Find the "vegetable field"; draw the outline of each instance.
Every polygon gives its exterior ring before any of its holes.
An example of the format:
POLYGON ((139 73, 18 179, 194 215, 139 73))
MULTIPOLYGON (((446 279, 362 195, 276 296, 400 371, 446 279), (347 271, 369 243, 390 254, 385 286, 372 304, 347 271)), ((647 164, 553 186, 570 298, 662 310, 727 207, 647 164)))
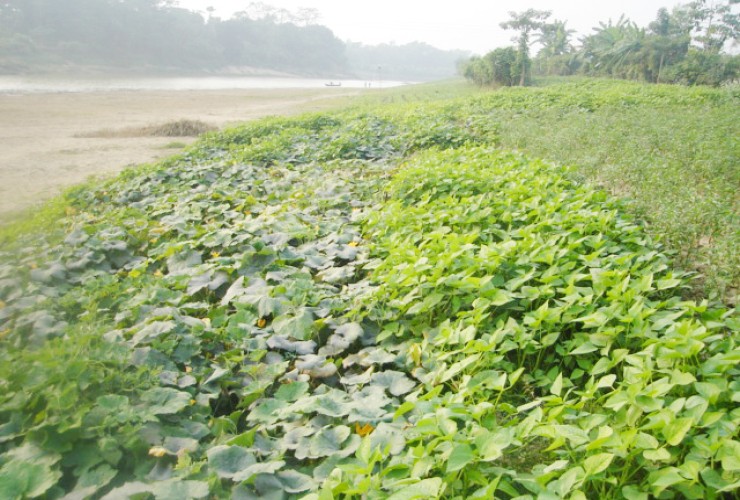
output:
MULTIPOLYGON (((542 161, 510 144, 521 114, 534 122, 583 113, 599 120, 616 109, 638 112, 648 106, 736 107, 736 96, 729 90, 692 90, 605 83, 496 93, 400 105, 369 105, 339 113, 264 120, 206 136, 184 155, 69 192, 47 211, 54 223, 5 238, 0 256, 0 498, 299 498, 480 499, 715 498, 736 494, 740 485, 740 358, 737 311, 715 302, 688 300, 689 276, 674 267, 675 258, 636 217, 637 210, 594 186, 595 167, 542 161)), ((738 237, 736 218, 730 224, 725 241, 738 237)), ((734 278, 718 271, 726 290, 734 278)))

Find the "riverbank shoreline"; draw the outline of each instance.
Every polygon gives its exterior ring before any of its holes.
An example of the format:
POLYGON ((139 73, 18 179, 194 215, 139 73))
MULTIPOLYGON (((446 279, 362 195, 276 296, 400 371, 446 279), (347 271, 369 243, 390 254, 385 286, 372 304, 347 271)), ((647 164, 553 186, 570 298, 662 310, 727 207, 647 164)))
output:
POLYGON ((177 153, 197 138, 191 137, 118 137, 95 133, 102 130, 114 131, 162 124, 179 120, 197 120, 218 128, 273 115, 291 115, 340 107, 349 98, 360 94, 362 89, 315 89, 127 90, 62 93, 33 93, 0 95, 0 224, 11 221, 18 215, 58 194, 64 189, 94 177, 112 176, 131 166, 156 161, 177 153))

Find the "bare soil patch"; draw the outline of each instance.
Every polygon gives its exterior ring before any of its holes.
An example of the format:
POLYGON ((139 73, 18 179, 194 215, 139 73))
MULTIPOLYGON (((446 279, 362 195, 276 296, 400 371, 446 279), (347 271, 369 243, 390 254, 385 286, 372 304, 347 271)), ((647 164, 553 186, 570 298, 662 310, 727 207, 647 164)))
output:
POLYGON ((194 127, 219 128, 271 115, 288 115, 336 107, 347 101, 345 97, 358 95, 357 89, 338 92, 333 89, 285 89, 275 90, 252 89, 248 90, 124 91, 48 94, 0 95, 0 223, 59 193, 63 189, 92 177, 113 175, 130 166, 155 161, 173 154, 196 139, 194 127))

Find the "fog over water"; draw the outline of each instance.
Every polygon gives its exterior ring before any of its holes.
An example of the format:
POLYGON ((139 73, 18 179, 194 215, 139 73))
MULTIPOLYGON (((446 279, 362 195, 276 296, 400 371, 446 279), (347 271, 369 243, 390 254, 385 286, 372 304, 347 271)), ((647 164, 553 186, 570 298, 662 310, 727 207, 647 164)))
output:
POLYGON ((371 89, 395 87, 411 83, 407 82, 384 80, 340 80, 269 77, 175 77, 129 78, 79 78, 32 76, 0 76, 0 93, 5 94, 28 93, 73 93, 80 92, 169 90, 174 91, 197 90, 265 89, 275 89, 364 88, 371 89))

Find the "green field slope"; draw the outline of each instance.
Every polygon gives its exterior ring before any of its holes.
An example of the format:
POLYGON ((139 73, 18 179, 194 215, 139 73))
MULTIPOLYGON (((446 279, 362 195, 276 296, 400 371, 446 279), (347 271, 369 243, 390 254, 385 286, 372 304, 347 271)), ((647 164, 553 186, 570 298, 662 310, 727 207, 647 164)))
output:
POLYGON ((472 87, 459 85, 431 86, 410 92, 403 87, 377 101, 405 104, 409 101, 435 102, 444 99, 453 104, 447 108, 459 119, 482 120, 495 130, 495 143, 502 148, 521 150, 531 156, 574 167, 576 172, 591 183, 628 202, 627 210, 645 223, 647 232, 661 241, 672 254, 676 266, 692 273, 693 297, 709 297, 737 306, 740 289, 740 105, 739 88, 716 89, 705 87, 692 88, 590 79, 552 79, 546 87, 512 88, 475 92, 472 87), (450 101, 452 96, 468 93, 469 98, 450 101))
POLYGON ((711 258, 714 284, 693 289, 726 294, 737 275, 731 242, 737 239, 734 138, 723 135, 738 126, 727 117, 736 102, 733 92, 585 82, 446 99, 432 93, 382 93, 391 105, 369 104, 339 113, 264 120, 207 136, 182 156, 69 192, 47 211, 43 231, 9 229, 0 254, 0 498, 299 498, 480 499, 715 498, 737 494, 740 484, 740 381, 737 313, 715 302, 687 300, 689 281, 654 235, 675 247, 697 228, 669 226, 683 209, 693 218, 705 199, 671 203, 675 192, 698 189, 716 205, 705 220, 726 222, 679 259, 711 258), (686 135, 700 110, 717 120, 717 131, 697 130, 691 143, 686 135), (588 179, 629 195, 632 202, 620 202, 588 179), (649 109, 676 122, 650 121, 649 109), (655 211, 646 210, 652 182, 655 211))

